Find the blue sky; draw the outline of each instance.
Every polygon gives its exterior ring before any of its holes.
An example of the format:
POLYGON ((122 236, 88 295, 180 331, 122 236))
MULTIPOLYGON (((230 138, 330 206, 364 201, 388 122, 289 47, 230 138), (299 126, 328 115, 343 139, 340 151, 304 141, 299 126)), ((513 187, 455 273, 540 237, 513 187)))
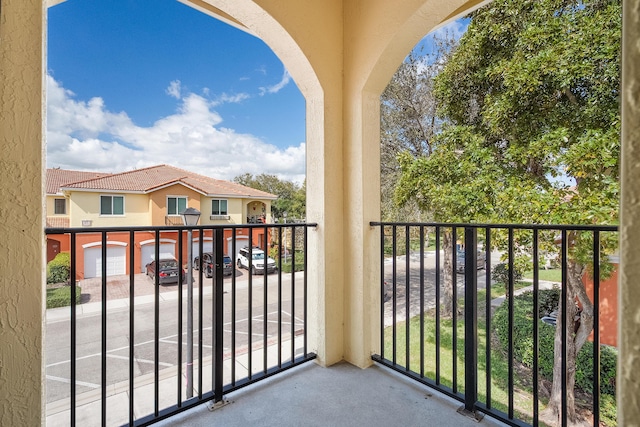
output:
POLYGON ((283 179, 304 180, 305 100, 275 54, 259 39, 212 18, 175 0, 68 0, 49 9, 48 18, 47 97, 48 101, 47 166, 82 170, 119 171, 166 163, 222 179, 230 179, 244 172, 277 174, 283 179))
MULTIPOLYGON (((279 59, 261 40, 202 13, 175 0, 68 0, 48 9, 47 71, 47 166, 67 169, 115 172, 165 163, 217 178, 230 180, 243 173, 265 173, 301 183, 305 176, 305 100, 279 59)), ((448 28, 459 36, 468 23, 454 23, 448 28)), ((430 42, 425 38, 421 43, 429 48, 430 42)))

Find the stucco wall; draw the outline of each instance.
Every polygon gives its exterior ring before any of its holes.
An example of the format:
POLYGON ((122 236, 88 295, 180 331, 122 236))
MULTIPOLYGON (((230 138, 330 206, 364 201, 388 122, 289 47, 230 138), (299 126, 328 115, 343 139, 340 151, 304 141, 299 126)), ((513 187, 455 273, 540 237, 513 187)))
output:
POLYGON ((212 211, 212 198, 202 196, 200 204, 201 208, 201 218, 200 223, 203 225, 215 224, 219 225, 230 224, 238 224, 243 223, 243 200, 231 198, 227 199, 222 197, 218 198, 227 200, 227 208, 230 219, 228 220, 214 220, 210 219, 212 211))
POLYGON ((48 196, 50 195, 46 196, 46 211, 45 211, 47 216, 68 217, 69 207, 69 203, 67 199, 66 202, 66 212, 68 212, 64 215, 60 214, 56 215, 55 212, 55 200, 60 199, 65 199, 65 197, 63 196, 48 196))
MULTIPOLYGON (((465 2, 453 0, 405 0, 399 3, 381 0, 290 0, 206 0, 231 14, 265 41, 285 63, 307 100, 307 163, 308 219, 320 225, 310 236, 309 270, 311 338, 322 364, 332 364, 344 358, 363 367, 375 343, 376 322, 369 306, 377 301, 373 289, 377 272, 370 268, 376 247, 367 223, 379 205, 376 184, 378 154, 371 151, 377 142, 379 92, 406 53, 434 22, 460 7, 465 2), (345 255, 352 247, 362 252, 348 253, 349 269, 344 268, 345 255)), ((5 196, 0 203, 2 246, 0 269, 14 273, 0 278, 0 425, 41 425, 44 393, 42 348, 44 243, 43 228, 44 197, 43 184, 44 171, 42 134, 43 86, 43 22, 46 16, 41 0, 3 0, 0 21, 0 164, 3 176, 0 185, 5 196), (33 268, 34 256, 40 261, 41 269, 33 268)), ((640 0, 624 0, 622 208, 621 219, 620 326, 619 425, 640 426, 640 356, 640 290, 635 280, 640 274, 640 150, 640 0)))
POLYGON ((617 394, 619 411, 618 424, 622 426, 640 426, 640 287, 637 282, 640 277, 640 86, 640 0, 625 0, 623 4, 622 99, 622 153, 620 251, 621 257, 619 291, 619 324, 621 328, 619 332, 618 390, 617 394))
POLYGON ((3 196, 0 200, 0 318, 0 426, 36 426, 41 424, 44 398, 43 353, 43 321, 44 265, 46 245, 43 232, 45 211, 43 149, 43 34, 45 14, 42 0, 2 0, 0 27, 0 188, 3 196))
MULTIPOLYGON (((92 221, 91 226, 96 227, 123 226, 142 226, 149 225, 150 215, 148 209, 148 196, 143 194, 128 194, 104 192, 103 193, 83 192, 73 192, 69 201, 70 227, 81 227, 83 219, 92 221), (124 215, 100 215, 100 196, 120 196, 124 197, 124 215)), ((164 225, 164 216, 161 224, 164 225)))
MULTIPOLYGON (((150 198, 151 214, 151 223, 144 224, 158 226, 165 225, 165 216, 167 213, 167 196, 187 196, 187 207, 191 207, 201 211, 200 200, 200 193, 192 190, 180 184, 176 184, 166 188, 150 193, 150 195, 145 195, 145 198, 150 198)), ((178 217, 179 221, 182 218, 178 217)))

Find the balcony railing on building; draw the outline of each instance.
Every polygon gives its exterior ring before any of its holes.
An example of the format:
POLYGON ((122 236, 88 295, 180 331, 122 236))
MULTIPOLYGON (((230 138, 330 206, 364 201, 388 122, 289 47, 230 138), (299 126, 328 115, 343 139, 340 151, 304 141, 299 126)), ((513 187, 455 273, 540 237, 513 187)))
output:
POLYGON ((557 425, 549 421, 554 415, 545 410, 552 388, 554 361, 560 360, 561 398, 558 417, 559 425, 572 425, 567 398, 568 357, 563 357, 574 334, 567 335, 567 314, 572 303, 579 314, 571 321, 572 331, 579 331, 580 310, 593 310, 593 329, 577 358, 575 391, 577 416, 585 426, 615 425, 615 373, 617 334, 617 258, 606 254, 617 250, 617 226, 564 226, 445 224, 371 223, 379 228, 381 249, 380 265, 382 281, 380 291, 381 352, 373 357, 375 361, 460 401, 460 412, 473 417, 491 416, 509 425, 557 425), (582 285, 586 307, 568 297, 569 264, 583 263, 582 285), (561 328, 560 347, 554 351, 555 328, 561 328), (556 278, 542 280, 548 267, 555 267, 556 278), (518 279, 518 270, 528 270, 531 276, 518 279))
MULTIPOLYGON (((306 253, 309 224, 298 225, 297 229, 302 235, 302 245, 292 249, 297 260, 285 261, 282 236, 285 225, 248 225, 236 226, 194 226, 46 229, 47 238, 62 241, 62 248, 69 247, 71 261, 70 276, 80 283, 99 282, 99 316, 85 316, 80 314, 84 306, 75 286, 71 286, 71 305, 68 309, 68 332, 46 339, 52 343, 48 348, 66 346, 68 357, 63 350, 62 361, 47 362, 47 375, 63 384, 48 391, 59 395, 48 397, 49 405, 57 407, 56 421, 62 425, 148 425, 203 403, 222 404, 224 395, 315 358, 307 347, 307 306, 306 253), (233 273, 226 277, 225 258, 235 260, 240 247, 250 247, 249 264, 242 270, 232 267, 233 273), (183 274, 171 272, 165 276, 148 265, 166 258, 176 259, 183 274), (262 262, 273 256, 278 266, 277 271, 260 275, 250 274, 262 262), (113 286, 121 286, 127 295, 124 304, 108 298, 113 286), (189 328, 188 286, 193 286, 192 328, 189 328), (141 295, 143 286, 155 286, 151 295, 141 295), (114 404, 119 399, 127 399, 127 406, 114 404), (203 257, 203 253, 212 253, 213 262, 206 264, 212 258, 203 257), (114 308, 113 304, 126 306, 125 310, 114 308), (97 333, 98 343, 88 337, 97 333), (194 259, 186 259, 190 248, 194 259), (171 289, 173 298, 166 297, 171 289)), ((296 233, 292 228, 284 232, 296 233)))
MULTIPOLYGON (((221 404, 226 394, 315 358, 307 346, 307 234, 316 225, 295 223, 192 227, 194 243, 187 241, 187 226, 89 229, 46 229, 47 237, 68 236, 71 259, 71 277, 100 281, 99 346, 85 339, 84 334, 92 316, 79 316, 76 289, 72 287, 68 337, 69 359, 67 389, 63 397, 65 424, 81 425, 89 412, 95 424, 148 425, 203 403, 221 404), (151 280, 142 275, 146 260, 157 260, 172 254, 185 267, 189 244, 198 260, 194 270, 195 304, 194 339, 185 338, 187 276, 179 275, 175 286, 177 297, 172 303, 161 297, 161 282, 156 274, 152 298, 137 304, 140 280, 151 280), (242 269, 247 281, 238 280, 239 271, 224 277, 224 255, 237 262, 236 254, 244 246, 277 260, 278 272, 257 277, 242 269), (116 265, 109 247, 126 245, 127 309, 111 309, 107 291, 112 284, 109 269, 116 265), (85 265, 94 244, 86 239, 98 240, 100 249, 94 280, 82 277, 93 270, 85 265), (185 348, 189 341, 194 344, 191 384, 184 372, 191 360, 185 348), (88 360, 98 361, 99 378, 86 379, 88 360), (127 400, 127 410, 112 405, 109 399, 118 393, 127 400), (214 253, 214 267, 208 271, 202 260, 205 252, 214 253), (94 383, 97 390, 87 391, 86 383, 94 383)), ((511 426, 542 425, 551 386, 549 367, 556 357, 544 337, 554 336, 556 328, 563 328, 561 348, 567 350, 566 318, 571 303, 567 293, 568 263, 577 250, 587 272, 582 279, 593 308, 593 329, 579 366, 582 377, 576 383, 576 398, 580 413, 593 427, 607 421, 615 385, 615 360, 612 372, 610 353, 615 351, 615 259, 606 251, 616 246, 617 228, 612 226, 541 226, 517 225, 371 223, 380 234, 380 352, 372 360, 462 402, 460 412, 472 417, 491 416, 511 426), (554 267, 560 274, 555 282, 542 278, 542 267, 554 267), (518 279, 517 270, 531 270, 531 277, 518 279)), ((562 357, 562 397, 559 424, 568 426, 567 359, 562 357)))

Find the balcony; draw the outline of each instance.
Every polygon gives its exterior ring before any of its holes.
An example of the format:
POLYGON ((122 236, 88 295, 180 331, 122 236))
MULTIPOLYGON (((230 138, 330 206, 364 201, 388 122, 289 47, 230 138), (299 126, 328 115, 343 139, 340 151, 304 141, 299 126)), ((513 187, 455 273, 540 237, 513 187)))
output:
MULTIPOLYGON (((542 345, 533 346, 533 366, 520 362, 514 353, 515 335, 509 333, 506 344, 486 344, 499 306, 507 307, 507 330, 515 329, 516 288, 525 285, 534 294, 531 312, 540 313, 542 289, 550 285, 539 277, 545 251, 558 250, 561 275, 558 326, 566 326, 568 265, 565 261, 577 239, 589 242, 593 269, 590 298, 594 303, 594 332, 591 337, 593 369, 600 373, 600 343, 606 341, 609 300, 603 303, 600 290, 601 247, 617 238, 617 227, 371 223, 380 235, 380 306, 374 308, 380 317, 379 352, 371 357, 376 364, 365 371, 343 363, 325 369, 309 362, 316 358, 309 343, 309 295, 306 275, 307 237, 314 224, 269 225, 271 254, 280 267, 275 274, 255 276, 237 268, 228 278, 219 267, 210 279, 197 263, 172 285, 160 285, 157 274, 153 279, 141 273, 135 242, 152 234, 159 243, 169 233, 175 236, 175 256, 187 268, 186 249, 193 246, 193 257, 203 252, 204 238, 193 245, 186 232, 211 237, 218 267, 228 247, 234 253, 240 228, 252 236, 266 225, 122 228, 94 229, 47 229, 47 235, 67 236, 71 243, 71 277, 78 277, 79 265, 85 262, 79 243, 84 233, 101 233, 103 247, 98 277, 80 279, 80 303, 47 312, 47 425, 143 425, 169 423, 247 425, 258 420, 264 425, 326 424, 329 420, 366 425, 415 424, 419 419, 442 425, 476 425, 476 418, 489 425, 537 425, 548 398, 544 393, 549 383, 538 364, 542 345), (126 275, 109 275, 108 242, 123 236, 128 248, 126 275), (518 281, 513 268, 517 258, 526 257, 534 274, 528 281, 518 281), (444 316, 446 280, 456 281, 451 290, 452 316, 444 316), (286 234, 299 236, 291 241, 291 265, 279 249, 286 234), (503 260, 510 270, 501 286, 491 276, 503 260), (295 257, 302 258, 302 272, 289 267, 297 263, 295 257), (494 290, 502 286, 504 296, 496 297, 494 290)), ((590 397, 581 396, 581 415, 588 414, 595 426, 601 419, 600 374, 592 376, 590 397)), ((553 328, 537 319, 531 323, 532 342, 541 342, 542 328, 553 328)), ((561 417, 567 425, 567 401, 561 401, 561 417)), ((153 248, 156 259, 167 248, 165 242, 153 248)), ((76 301, 78 291, 71 286, 71 301, 76 301)), ((562 374, 566 380, 567 365, 563 365, 562 374)))

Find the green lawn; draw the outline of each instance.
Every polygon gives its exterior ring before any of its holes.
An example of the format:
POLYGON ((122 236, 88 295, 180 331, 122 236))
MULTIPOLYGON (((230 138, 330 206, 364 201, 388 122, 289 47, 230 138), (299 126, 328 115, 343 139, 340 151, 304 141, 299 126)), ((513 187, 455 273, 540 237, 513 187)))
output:
MULTIPOLYGON (((508 377, 509 367, 506 351, 502 351, 496 338, 491 341, 491 370, 490 374, 491 394, 491 407, 506 413, 508 409, 508 377)), ((397 322, 396 327, 396 363, 406 368, 406 334, 409 333, 409 356, 408 367, 412 372, 420 373, 420 318, 417 316, 409 320, 409 327, 407 332, 406 322, 397 322)), ((528 423, 533 422, 533 376, 531 370, 517 363, 514 367, 514 416, 528 423)), ((487 327, 485 314, 486 300, 486 290, 478 290, 478 354, 477 359, 478 373, 478 401, 486 403, 486 394, 487 362, 486 358, 487 336, 487 327)), ((449 319, 441 319, 440 334, 440 383, 452 389, 453 381, 453 353, 452 349, 453 321, 449 319)), ((436 331, 435 314, 433 310, 424 314, 424 356, 423 362, 424 377, 436 381, 436 356, 435 339, 436 331)), ((464 392, 464 321, 460 315, 457 324, 456 362, 457 376, 457 392, 464 392)), ((615 416, 615 399, 607 395, 601 395, 601 422, 608 426, 616 425, 615 416)), ((384 358, 393 361, 392 327, 386 327, 384 334, 384 358)), ((498 285, 491 288, 491 299, 504 295, 504 286, 498 285)), ((548 402, 543 398, 539 399, 539 411, 543 410, 548 402)), ((464 299, 458 299, 459 313, 464 310, 464 299)), ((527 282, 517 282, 515 289, 531 285, 527 282)), ((540 420, 539 425, 543 427, 547 425, 540 420)))
MULTIPOLYGON (((561 282, 561 269, 552 269, 546 270, 542 269, 538 271, 539 276, 539 280, 555 282, 561 282)), ((529 271, 524 274, 524 278, 533 279, 533 271, 529 271)))
MULTIPOLYGON (((504 355, 492 345, 491 360, 491 407, 504 412, 508 412, 508 364, 504 355)), ((453 382, 452 320, 441 320, 440 337, 440 384, 452 388, 453 382)), ((523 378, 516 376, 514 382, 514 396, 515 416, 527 422, 532 422, 531 378, 523 378)), ((435 345, 436 327, 435 320, 431 318, 424 318, 424 376, 436 380, 436 350, 435 345)), ((486 403, 486 323, 483 317, 478 323, 478 400, 486 403)), ((420 329, 420 317, 414 317, 409 324, 410 349, 409 356, 409 370, 420 373, 420 349, 419 345, 420 329)), ((456 364, 457 370, 457 388, 459 392, 464 392, 464 322, 459 320, 457 324, 456 364)), ((396 325, 396 363, 404 367, 406 366, 405 350, 406 346, 406 323, 401 322, 396 325)), ((385 328, 384 358, 393 360, 392 328, 385 328)), ((484 306, 484 291, 478 296, 479 304, 484 306)), ((544 405, 540 403, 541 410, 544 405)))
MULTIPOLYGON (((498 297, 503 296, 507 293, 505 291, 505 286, 501 283, 493 283, 491 286, 491 298, 494 299, 498 297)), ((525 281, 519 281, 514 283, 514 289, 515 291, 532 285, 532 283, 525 281)), ((478 290, 478 298, 479 300, 481 291, 484 296, 485 294, 485 290, 478 290)))
MULTIPOLYGON (((71 297, 71 286, 63 286, 56 288, 50 288, 46 290, 46 308, 54 308, 68 306, 70 305, 71 297)), ((79 304, 81 299, 81 288, 78 286, 76 286, 76 303, 79 304)))

